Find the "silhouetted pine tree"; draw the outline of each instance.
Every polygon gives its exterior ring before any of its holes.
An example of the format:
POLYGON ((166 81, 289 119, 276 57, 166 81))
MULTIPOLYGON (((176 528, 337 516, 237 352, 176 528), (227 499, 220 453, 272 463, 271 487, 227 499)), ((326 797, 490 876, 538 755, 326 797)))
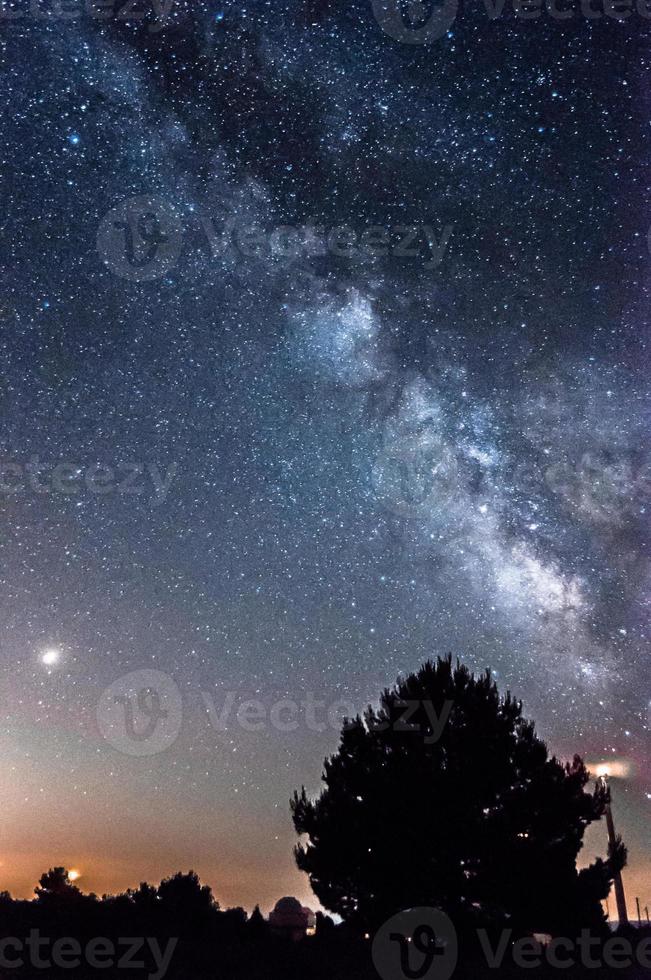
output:
POLYGON ((477 677, 449 657, 428 663, 382 694, 379 707, 345 722, 338 751, 324 762, 324 789, 316 801, 309 800, 304 789, 291 800, 296 832, 307 835, 307 843, 296 848, 297 865, 308 873, 313 889, 323 905, 361 928, 374 928, 397 910, 423 905, 444 908, 458 924, 508 925, 518 931, 567 932, 584 926, 604 925, 600 902, 607 895, 615 865, 625 862, 625 849, 579 873, 575 864, 587 826, 603 815, 607 796, 603 789, 585 792, 588 774, 579 756, 566 765, 549 756, 545 743, 536 736, 533 723, 522 717, 522 705, 508 693, 502 699, 489 672, 477 677), (442 731, 436 724, 450 712, 442 731))

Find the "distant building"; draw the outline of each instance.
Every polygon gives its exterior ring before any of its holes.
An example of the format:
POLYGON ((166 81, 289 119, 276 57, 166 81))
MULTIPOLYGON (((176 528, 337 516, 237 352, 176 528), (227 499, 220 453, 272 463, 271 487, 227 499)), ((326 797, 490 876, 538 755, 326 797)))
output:
POLYGON ((298 941, 304 938, 309 932, 313 932, 315 924, 315 915, 309 908, 303 907, 295 897, 284 897, 279 900, 269 916, 269 924, 273 933, 294 941, 298 941))

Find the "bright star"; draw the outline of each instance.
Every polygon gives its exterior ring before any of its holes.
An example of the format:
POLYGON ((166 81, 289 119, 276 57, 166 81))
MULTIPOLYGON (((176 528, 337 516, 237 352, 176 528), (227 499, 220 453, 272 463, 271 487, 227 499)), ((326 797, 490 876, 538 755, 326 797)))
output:
POLYGON ((60 651, 54 648, 50 648, 42 653, 41 657, 41 661, 44 665, 49 666, 54 666, 59 662, 60 658, 60 651))

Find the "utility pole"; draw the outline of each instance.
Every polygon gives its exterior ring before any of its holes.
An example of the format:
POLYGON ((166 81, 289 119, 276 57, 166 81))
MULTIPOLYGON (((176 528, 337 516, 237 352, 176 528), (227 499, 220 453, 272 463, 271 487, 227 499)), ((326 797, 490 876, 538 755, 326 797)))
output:
POLYGON ((647 924, 651 923, 650 922, 649 915, 649 910, 648 906, 645 906, 645 912, 647 924))
POLYGON ((642 923, 641 920, 640 902, 639 897, 636 897, 637 912, 638 920, 638 928, 642 929, 641 928, 642 923))
MULTIPOLYGON (((620 928, 629 924, 626 906, 626 901, 621 873, 618 869, 614 876, 614 886, 619 924, 620 928)), ((614 848, 616 843, 616 836, 614 823, 610 801, 606 805, 605 812, 610 848, 614 848)), ((599 777, 601 784, 604 788, 609 789, 608 785, 607 774, 604 774, 599 777)))

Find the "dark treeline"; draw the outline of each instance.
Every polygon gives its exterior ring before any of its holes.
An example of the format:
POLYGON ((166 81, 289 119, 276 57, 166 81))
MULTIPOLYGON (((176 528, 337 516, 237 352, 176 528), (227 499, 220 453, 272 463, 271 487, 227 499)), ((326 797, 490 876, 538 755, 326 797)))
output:
POLYGON ((0 894, 0 942, 3 963, 0 976, 32 977, 73 976, 185 978, 286 978, 331 978, 335 976, 374 976, 369 959, 367 940, 353 940, 346 927, 336 927, 332 919, 317 912, 315 934, 296 941, 274 932, 257 907, 249 916, 243 908, 222 909, 208 886, 202 885, 195 872, 178 873, 162 881, 158 887, 146 883, 115 896, 84 895, 68 876, 68 872, 59 866, 42 875, 33 901, 15 900, 6 892, 0 894), (68 939, 77 943, 82 952, 78 956, 68 939), (57 941, 63 944, 53 956, 57 941))
MULTIPOLYGON (((174 980, 229 980, 375 980, 383 975, 383 956, 377 964, 371 937, 362 935, 344 923, 336 924, 330 917, 317 912, 314 932, 297 941, 276 932, 257 908, 249 915, 241 908, 221 909, 210 888, 202 884, 194 872, 174 874, 156 887, 145 883, 116 896, 85 895, 72 883, 63 868, 54 868, 42 876, 33 901, 14 900, 7 892, 0 894, 0 945, 6 965, 0 971, 0 977, 61 977, 150 978, 174 980), (15 939, 23 943, 21 948, 3 942, 15 939), (21 958, 23 966, 7 965, 21 958), (59 941, 58 958, 53 953, 59 941)), ((651 970, 636 966, 614 970, 610 967, 559 969, 546 965, 523 969, 507 954, 498 969, 488 967, 476 936, 467 933, 460 937, 459 962, 453 975, 461 980, 491 976, 545 978, 557 976, 602 978, 620 976, 625 980, 651 977, 651 970)), ((646 937, 651 949, 651 930, 627 930, 617 934, 639 942, 646 937)), ((500 931, 488 929, 487 936, 493 949, 499 947, 500 931)), ((437 972, 424 974, 425 980, 441 976, 437 972)))

